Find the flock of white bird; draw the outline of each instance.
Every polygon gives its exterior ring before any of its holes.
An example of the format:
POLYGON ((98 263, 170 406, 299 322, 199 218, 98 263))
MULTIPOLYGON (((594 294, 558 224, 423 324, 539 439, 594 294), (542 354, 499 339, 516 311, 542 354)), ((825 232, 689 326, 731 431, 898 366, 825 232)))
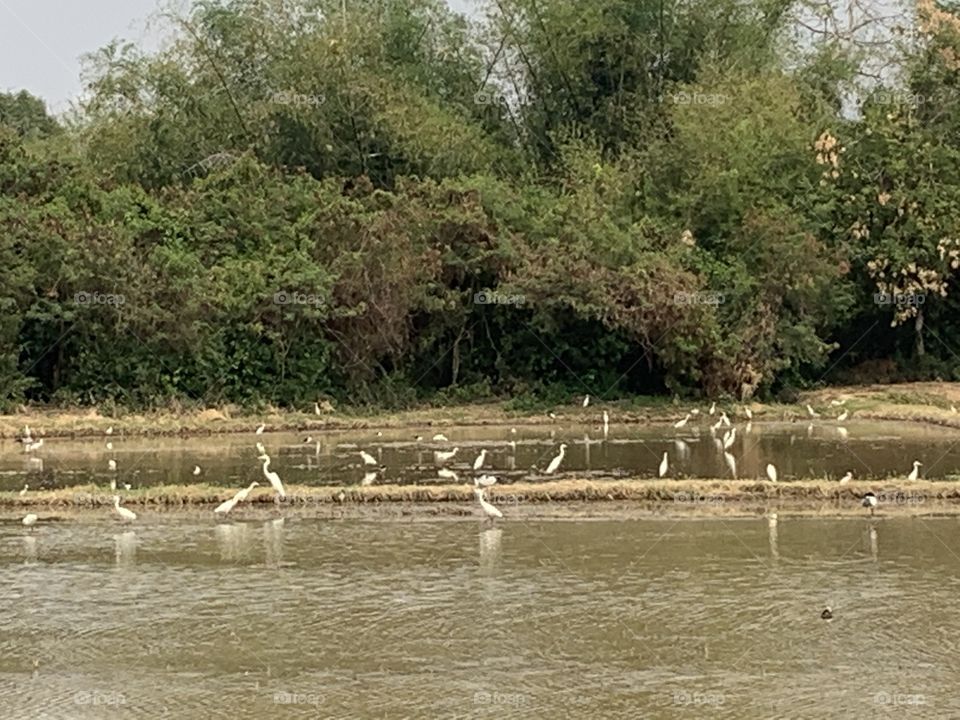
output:
MULTIPOLYGON (((708 427, 733 477, 737 478, 736 459, 729 451, 735 443, 737 431, 726 412, 721 410, 716 421, 708 427), (719 439, 715 433, 722 427, 728 428, 719 439)), ((484 490, 498 482, 494 475, 482 474, 474 477, 474 494, 483 513, 491 522, 504 517, 503 513, 486 499, 484 490)), ((271 459, 262 443, 257 441, 256 447, 263 475, 272 488, 278 501, 284 500, 287 496, 284 486, 277 472, 270 469, 271 459)), ((225 516, 247 499, 249 495, 261 483, 253 481, 216 507, 213 512, 219 516, 225 516)), ((374 456, 364 450, 358 450, 363 466, 370 467, 377 466, 375 470, 366 472, 361 484, 370 485, 385 468, 374 456)), ((33 453, 43 447, 43 439, 34 439, 31 428, 27 425, 20 440, 26 453, 33 453)), ((128 523, 137 519, 136 513, 122 506, 120 495, 113 495, 113 512, 128 523)), ((557 454, 550 461, 543 473, 550 475, 555 474, 565 459, 567 444, 561 443, 557 454)), ((434 461, 439 465, 454 459, 461 448, 455 447, 450 450, 434 450, 434 461)), ((681 430, 702 413, 699 408, 693 408, 672 426, 681 430)), ((669 452, 664 452, 657 470, 658 478, 665 478, 669 472, 670 462, 669 452)), ((480 472, 487 461, 487 449, 482 449, 472 463, 473 471, 480 472)), ((460 479, 455 471, 440 466, 437 473, 440 478, 456 482, 460 479)), ((768 462, 765 469, 766 478, 775 484, 780 477, 774 463, 768 462)), ((862 505, 873 510, 877 505, 877 497, 872 493, 866 493, 862 499, 862 505)), ((742 413, 746 419, 745 433, 750 433, 753 412, 745 406, 742 413)), ((921 462, 914 461, 912 471, 906 476, 911 482, 919 477, 921 462)), ((610 419, 608 411, 602 413, 603 436, 608 436, 610 419)), ((23 526, 33 526, 39 517, 31 512, 22 519, 23 526)), ((820 418, 821 414, 808 404, 806 410, 811 419, 820 418)), ((446 435, 439 433, 430 438, 435 442, 450 442, 446 435)), ((707 416, 716 416, 718 406, 714 401, 706 412, 707 416)), ((834 420, 841 423, 850 416, 844 408, 834 420)), ((108 469, 112 474, 117 472, 117 460, 109 459, 108 469)), ((838 482, 846 485, 853 477, 852 472, 847 472, 838 482)), ((255 429, 255 435, 262 435, 267 427, 263 423, 255 429)), ((679 438, 673 442, 682 450, 687 444, 679 438)), ((203 471, 197 464, 191 473, 198 477, 203 471)), ((843 406, 844 400, 832 400, 831 405, 835 407, 843 406)), ((581 403, 585 409, 591 402, 588 394, 581 403)), ((113 478, 110 483, 111 490, 117 491, 117 482, 113 478)), ((18 493, 23 497, 29 490, 28 484, 18 493)), ((113 450, 113 443, 109 440, 106 444, 108 450, 113 450)), ((110 426, 105 432, 108 437, 114 433, 110 426)), ((508 444, 515 450, 516 442, 512 440, 508 444)), ((304 442, 312 442, 313 438, 309 436, 304 442)), ((131 486, 124 483, 123 488, 129 490, 131 486)), ((423 436, 416 436, 418 442, 423 440, 423 436)), ((319 414, 319 405, 314 409, 319 414)), ((517 433, 513 427, 510 433, 517 433)))

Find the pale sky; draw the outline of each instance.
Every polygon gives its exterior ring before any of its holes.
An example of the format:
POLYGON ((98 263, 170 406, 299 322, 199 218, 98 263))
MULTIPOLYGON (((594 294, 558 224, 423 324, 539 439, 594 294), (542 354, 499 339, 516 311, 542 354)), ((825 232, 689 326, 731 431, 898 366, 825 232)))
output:
MULTIPOLYGON (((59 113, 69 108, 69 101, 81 92, 80 68, 82 55, 97 50, 117 37, 153 49, 160 43, 155 27, 148 27, 148 19, 163 7, 182 6, 188 1, 150 0, 0 0, 0 91, 17 91, 24 89, 46 100, 50 112, 59 113)), ((453 8, 463 11, 474 4, 474 0, 448 0, 453 8)))

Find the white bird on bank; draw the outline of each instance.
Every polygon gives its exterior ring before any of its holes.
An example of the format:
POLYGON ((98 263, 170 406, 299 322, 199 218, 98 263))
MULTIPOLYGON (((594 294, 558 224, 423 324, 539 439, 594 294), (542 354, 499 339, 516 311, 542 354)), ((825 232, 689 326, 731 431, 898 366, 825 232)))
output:
POLYGON ((837 407, 845 404, 846 400, 839 400, 835 399, 830 401, 831 406, 837 407))
POLYGON ((377 478, 379 470, 373 470, 365 473, 361 481, 361 486, 368 486, 372 484, 377 478))
POLYGON ((109 436, 113 434, 113 426, 111 426, 106 429, 105 434, 109 436))
POLYGON ((590 398, 589 394, 584 397, 584 399, 582 403, 582 407, 584 408, 588 407, 588 406, 590 402, 590 398))
POLYGON ((262 471, 264 475, 278 495, 282 499, 286 498, 286 493, 279 475, 274 471, 268 470, 272 459, 265 453, 257 458, 263 462, 262 471))
POLYGON ((489 486, 493 485, 497 483, 497 478, 494 476, 485 474, 475 478, 475 486, 489 486))
POLYGON ((22 520, 22 525, 29 527, 33 525, 37 522, 38 518, 37 514, 29 513, 22 520))
POLYGON ((192 474, 193 476, 197 476, 201 474, 201 469, 199 465, 195 465, 193 469, 192 474))
POLYGON ((503 518, 503 515, 501 511, 485 499, 483 489, 479 487, 474 487, 474 493, 478 500, 481 508, 491 523, 496 519, 503 518))
POLYGON ((434 451, 435 460, 439 462, 444 462, 451 459, 456 455, 460 448, 456 447, 450 451, 434 451))
POLYGON ((458 477, 457 473, 451 470, 445 468, 441 468, 437 470, 438 477, 449 480, 458 481, 458 477))
POLYGON ((753 414, 750 408, 748 407, 747 407, 743 409, 748 420, 752 420, 753 414))
POLYGON ((441 433, 440 433, 433 435, 432 440, 438 442, 447 442, 448 440, 447 436, 441 433))
POLYGON ((717 422, 713 425, 710 427, 711 432, 716 432, 720 427, 723 423, 723 422, 722 418, 717 420, 717 422))
POLYGON ((108 470, 112 471, 116 471, 117 469, 117 464, 115 460, 111 458, 108 462, 108 470))
POLYGON ((683 428, 688 422, 691 416, 690 413, 687 413, 684 418, 673 424, 674 428, 683 428))
POLYGON ((922 465, 922 463, 915 460, 913 463, 913 468, 907 477, 907 480, 914 481, 918 479, 919 473, 919 469, 922 465))
POLYGON ((766 474, 768 478, 771 482, 777 482, 778 478, 778 474, 777 469, 772 463, 768 463, 766 467, 766 474))
POLYGON ((475 471, 481 469, 485 461, 486 457, 487 449, 482 449, 480 453, 473 463, 473 468, 475 471))
POLYGON ((314 404, 314 411, 315 415, 320 416, 322 413, 319 405, 316 401, 314 404))
POLYGON ((837 418, 837 422, 842 422, 847 419, 849 415, 848 411, 844 410, 837 418))
POLYGON ((265 424, 261 424, 256 428, 255 433, 257 435, 262 435, 264 432, 265 428, 265 424))
POLYGON ((806 408, 810 417, 812 418, 816 418, 820 416, 818 412, 817 412, 808 404, 807 403, 806 408))
POLYGON ((137 519, 136 513, 120 505, 120 497, 116 495, 113 498, 115 512, 125 521, 132 521, 137 519))
POLYGON ((723 449, 727 450, 734 444, 736 435, 736 429, 734 428, 724 435, 723 444, 723 449))
POLYGON ((239 502, 235 495, 217 506, 213 512, 217 514, 227 515, 239 502))
POLYGON ((248 487, 240 490, 235 494, 234 499, 236 499, 238 503, 245 501, 250 493, 255 487, 259 486, 259 482, 253 480, 248 487))
POLYGON ((668 453, 664 452, 663 456, 658 469, 658 477, 663 478, 668 471, 669 467, 668 453))
POLYGON ((839 481, 840 484, 844 484, 849 483, 853 476, 852 472, 848 471, 839 481))
POLYGON ((545 474, 553 474, 558 469, 564 458, 567 445, 562 443, 560 446, 559 452, 551 461, 545 471, 545 474))
POLYGON ((713 402, 710 407, 708 412, 711 416, 715 414, 716 408, 716 404, 717 403, 713 402))
POLYGON ((371 455, 365 451, 361 450, 359 454, 362 460, 365 465, 377 465, 377 460, 371 455))
POLYGON ((23 488, 19 491, 19 496, 22 497, 26 495, 29 489, 29 485, 25 484, 23 488))
POLYGON ((698 408, 694 408, 690 410, 690 414, 694 416, 695 416, 699 415, 700 411, 700 409, 698 408))
POLYGON ((608 434, 609 428, 609 416, 608 412, 604 409, 603 416, 603 432, 605 436, 608 434))
POLYGON ((724 425, 728 427, 731 426, 731 422, 725 412, 721 412, 720 420, 724 425))

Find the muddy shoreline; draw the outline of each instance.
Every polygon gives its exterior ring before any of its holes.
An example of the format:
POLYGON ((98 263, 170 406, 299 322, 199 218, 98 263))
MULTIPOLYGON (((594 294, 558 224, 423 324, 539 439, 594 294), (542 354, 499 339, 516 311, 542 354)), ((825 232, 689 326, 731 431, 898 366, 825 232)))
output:
MULTIPOLYGON (((814 480, 774 483, 751 480, 570 480, 541 483, 517 483, 489 488, 488 499, 502 509, 507 519, 677 516, 751 517, 771 512, 819 516, 870 516, 859 500, 868 490, 880 498, 876 516, 905 516, 960 515, 960 485, 948 482, 891 480, 883 481, 855 481, 842 485, 835 481, 814 480)), ((259 488, 228 517, 232 519, 284 516, 318 517, 393 518, 469 517, 479 515, 471 485, 382 485, 335 487, 288 486, 288 500, 278 504, 269 489, 259 488)), ((112 514, 112 493, 108 488, 86 486, 48 491, 31 491, 22 496, 15 492, 0 493, 0 515, 8 519, 32 512, 42 515, 112 514)), ((156 487, 120 492, 124 505, 141 513, 211 513, 213 507, 232 496, 235 490, 202 485, 156 487)))

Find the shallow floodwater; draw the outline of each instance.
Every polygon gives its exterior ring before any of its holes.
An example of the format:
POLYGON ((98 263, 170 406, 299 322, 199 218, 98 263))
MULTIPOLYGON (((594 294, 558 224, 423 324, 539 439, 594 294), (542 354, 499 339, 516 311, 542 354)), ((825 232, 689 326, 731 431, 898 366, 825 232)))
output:
MULTIPOLYGON (((11 440, 0 442, 0 490, 55 488, 94 483, 106 486, 113 480, 136 487, 197 481, 237 488, 262 477, 254 443, 263 442, 284 482, 309 485, 457 482, 437 477, 440 466, 455 472, 459 481, 470 482, 474 476, 473 463, 482 448, 488 451, 482 471, 495 474, 503 485, 520 480, 549 480, 544 471, 563 443, 568 445, 566 456, 554 478, 591 476, 654 477, 664 452, 669 453, 669 477, 733 478, 721 441, 725 428, 712 433, 706 421, 677 430, 669 425, 612 425, 606 437, 599 426, 579 425, 500 427, 462 427, 442 430, 450 441, 432 441, 436 429, 342 431, 306 434, 220 435, 189 438, 109 438, 113 449, 106 448, 107 438, 76 440, 50 438, 39 451, 27 455, 11 440), (367 451, 384 469, 364 465, 359 450, 367 451), (434 453, 460 448, 452 460, 438 460, 434 453), (107 468, 111 458, 118 464, 115 473, 107 468)), ((859 478, 906 476, 915 458, 924 463, 920 476, 932 479, 960 479, 960 431, 915 423, 862 421, 841 427, 834 422, 804 423, 736 423, 736 435, 729 451, 738 478, 762 478, 769 461, 778 467, 780 480, 802 477, 839 478, 850 470, 859 478)))
POLYGON ((6 720, 274 718, 859 718, 888 717, 955 718, 960 716, 960 639, 954 631, 960 585, 960 523, 956 519, 768 520, 505 522, 490 530, 476 522, 346 522, 281 519, 222 525, 191 515, 163 514, 126 527, 100 516, 40 526, 29 532, 13 522, 0 524, 0 714, 6 720), (833 607, 833 621, 819 619, 825 604, 833 607))

